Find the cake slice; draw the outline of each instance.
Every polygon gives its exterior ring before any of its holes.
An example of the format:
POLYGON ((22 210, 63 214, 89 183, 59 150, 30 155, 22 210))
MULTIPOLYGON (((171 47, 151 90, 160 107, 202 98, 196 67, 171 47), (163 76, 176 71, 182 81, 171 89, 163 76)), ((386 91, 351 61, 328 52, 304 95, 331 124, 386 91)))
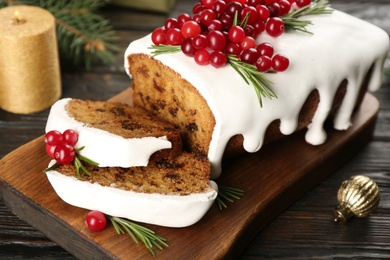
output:
POLYGON ((85 147, 81 150, 80 154, 98 163, 100 167, 109 166, 128 167, 148 165, 149 161, 154 161, 163 158, 171 160, 175 158, 182 150, 182 141, 180 131, 170 124, 154 116, 149 112, 139 107, 135 107, 115 102, 93 101, 66 98, 58 101, 51 108, 46 127, 46 131, 55 130, 62 132, 68 129, 74 130, 78 133, 79 137, 76 148, 85 147))
POLYGON ((184 227, 194 224, 203 217, 215 200, 217 195, 217 186, 214 181, 209 181, 210 175, 210 164, 206 157, 193 153, 181 153, 174 161, 163 159, 156 161, 145 167, 132 167, 128 168, 112 167, 101 167, 86 165, 91 175, 85 175, 77 177, 76 170, 73 164, 62 165, 46 173, 51 184, 60 198, 71 205, 92 210, 98 210, 108 215, 127 218, 136 221, 171 227, 184 227))

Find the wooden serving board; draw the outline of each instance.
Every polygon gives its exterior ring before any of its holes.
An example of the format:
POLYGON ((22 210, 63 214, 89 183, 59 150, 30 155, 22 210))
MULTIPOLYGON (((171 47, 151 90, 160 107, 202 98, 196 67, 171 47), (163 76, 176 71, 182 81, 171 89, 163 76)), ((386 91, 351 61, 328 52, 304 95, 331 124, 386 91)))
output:
MULTIPOLYGON (((347 131, 328 130, 328 141, 323 145, 314 147, 304 142, 304 132, 295 134, 263 148, 257 153, 244 155, 223 165, 222 177, 217 180, 218 184, 239 188, 245 191, 244 198, 231 204, 226 210, 220 211, 215 204, 202 220, 190 227, 177 229, 146 225, 168 240, 169 247, 162 251, 156 250, 157 258, 162 259, 211 259, 232 258, 240 254, 254 237, 259 232, 273 219, 305 193, 341 166, 371 139, 380 103, 372 95, 367 94, 362 106, 353 117, 353 126, 347 131)), ((42 136, 13 151, 0 161, 0 197, 11 211, 34 226, 75 256, 84 259, 116 259, 154 259, 142 243, 136 245, 128 235, 117 235, 110 223, 103 231, 95 233, 88 230, 84 222, 88 211, 68 205, 57 196, 43 172, 50 160, 45 152, 44 137, 42 136)), ((130 103, 131 94, 129 89, 111 99, 117 101, 130 103)), ((332 214, 330 210, 330 222, 332 214)))

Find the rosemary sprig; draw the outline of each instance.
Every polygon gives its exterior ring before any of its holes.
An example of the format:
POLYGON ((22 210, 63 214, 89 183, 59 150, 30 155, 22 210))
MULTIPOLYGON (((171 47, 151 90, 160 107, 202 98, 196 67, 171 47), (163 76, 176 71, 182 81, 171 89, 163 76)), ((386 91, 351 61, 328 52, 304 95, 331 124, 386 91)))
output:
POLYGON ((311 34, 311 32, 306 29, 306 26, 313 23, 309 20, 299 20, 300 17, 308 15, 330 14, 334 11, 330 7, 329 0, 314 0, 311 4, 296 10, 285 15, 281 17, 284 23, 287 30, 294 30, 303 32, 311 34))
POLYGON ((238 200, 243 196, 244 192, 243 190, 235 188, 223 186, 219 186, 218 191, 218 195, 216 199, 217 203, 218 206, 220 210, 227 208, 227 206, 226 202, 234 203, 234 199, 238 200))
POLYGON ((277 98, 277 96, 270 86, 272 83, 271 81, 264 77, 263 72, 258 71, 254 65, 243 62, 239 60, 236 56, 232 55, 228 55, 228 63, 244 80, 248 85, 252 84, 255 90, 261 107, 262 107, 262 97, 266 97, 272 100, 272 98, 277 98))
POLYGON ((81 170, 87 174, 89 177, 91 174, 88 170, 83 164, 82 162, 85 162, 92 165, 96 166, 100 165, 98 163, 86 157, 82 156, 79 152, 84 149, 84 145, 83 147, 76 149, 75 150, 76 154, 75 156, 74 163, 78 177, 81 177, 82 175, 80 171, 81 170))
POLYGON ((153 246, 160 250, 164 250, 163 246, 168 247, 167 240, 164 238, 158 235, 153 231, 145 227, 139 225, 126 219, 115 217, 109 216, 114 228, 118 234, 124 234, 128 233, 134 241, 134 242, 138 244, 140 240, 151 253, 155 257, 155 253, 153 249, 153 246))
POLYGON ((175 46, 173 45, 166 45, 162 44, 158 45, 153 45, 147 48, 153 50, 152 53, 152 55, 153 57, 158 55, 172 53, 180 52, 181 50, 181 49, 180 45, 175 46))
MULTIPOLYGON (((77 175, 78 177, 82 177, 83 173, 81 172, 83 172, 89 176, 91 175, 91 174, 87 168, 83 165, 83 162, 85 162, 92 165, 96 166, 100 165, 98 163, 86 157, 81 155, 79 152, 85 148, 84 146, 77 149, 75 149, 75 157, 73 161, 73 163, 76 169, 77 175)), ((44 170, 47 172, 53 170, 59 166, 60 164, 57 162, 50 167, 44 170)))

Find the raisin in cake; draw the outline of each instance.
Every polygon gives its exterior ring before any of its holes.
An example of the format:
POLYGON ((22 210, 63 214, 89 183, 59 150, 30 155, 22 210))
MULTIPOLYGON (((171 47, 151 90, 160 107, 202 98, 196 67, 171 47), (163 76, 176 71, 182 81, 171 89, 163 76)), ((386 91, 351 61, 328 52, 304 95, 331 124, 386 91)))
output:
POLYGON ((167 158, 172 159, 180 153, 182 149, 182 141, 180 132, 174 126, 159 119, 149 113, 142 108, 130 106, 115 102, 91 101, 66 98, 58 101, 52 106, 48 119, 46 127, 46 131, 55 130, 62 132, 68 129, 75 130, 79 135, 79 140, 76 147, 85 147, 80 153, 92 160, 98 162, 100 167, 107 166, 117 166, 122 167, 141 166, 145 166, 149 163, 149 159, 154 160, 161 158, 167 158))
POLYGON ((334 9, 330 14, 312 15, 303 17, 312 23, 306 26, 309 33, 297 31, 287 31, 278 37, 273 37, 264 31, 256 38, 256 42, 270 42, 277 53, 282 53, 289 58, 290 64, 287 70, 281 73, 266 73, 265 77, 272 82, 272 88, 278 98, 273 99, 263 98, 261 107, 254 87, 246 82, 229 64, 219 69, 210 65, 200 66, 190 57, 180 51, 174 53, 154 55, 152 47, 153 43, 150 35, 130 43, 124 55, 126 72, 132 77, 133 101, 136 105, 142 106, 165 120, 176 125, 181 129, 186 147, 193 151, 201 152, 207 155, 212 164, 212 179, 220 176, 222 159, 226 151, 246 150, 248 152, 256 152, 270 139, 291 134, 307 126, 306 142, 318 146, 326 141, 325 122, 332 114, 335 130, 347 130, 351 124, 351 115, 358 106, 367 90, 374 91, 380 87, 382 80, 383 65, 389 46, 389 37, 383 30, 366 22, 334 9))

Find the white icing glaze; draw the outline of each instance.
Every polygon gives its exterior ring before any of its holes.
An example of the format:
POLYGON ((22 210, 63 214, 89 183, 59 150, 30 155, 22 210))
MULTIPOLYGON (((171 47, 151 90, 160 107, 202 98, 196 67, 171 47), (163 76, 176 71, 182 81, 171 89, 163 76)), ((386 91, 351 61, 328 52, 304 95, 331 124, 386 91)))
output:
MULTIPOLYGON (((368 90, 375 91, 380 87, 382 80, 382 69, 385 57, 389 47, 389 37, 384 31, 366 22, 339 11, 335 10, 333 14, 309 16, 304 18, 313 22, 313 26, 307 27, 314 35, 297 32, 288 32, 277 38, 271 37, 265 33, 261 34, 257 40, 262 42, 267 41, 273 45, 276 53, 285 54, 290 60, 290 66, 286 72, 265 75, 274 83, 273 88, 279 99, 263 99, 263 107, 260 108, 256 94, 252 86, 247 85, 237 73, 228 65, 217 70, 210 65, 203 67, 196 64, 192 58, 187 57, 182 53, 155 56, 155 58, 173 69, 196 88, 206 100, 216 119, 216 123, 209 149, 208 157, 212 164, 212 178, 217 178, 221 171, 221 161, 225 146, 231 137, 237 134, 244 134, 244 148, 249 152, 256 152, 261 148, 266 129, 273 120, 281 119, 280 131, 286 135, 293 133, 297 126, 297 121, 300 110, 306 99, 314 89, 318 89, 320 96, 320 103, 306 134, 306 141, 314 145, 319 145, 326 141, 326 133, 323 128, 323 124, 328 115, 336 91, 339 85, 344 79, 348 80, 347 93, 334 121, 334 127, 339 130, 347 129, 351 125, 350 118, 362 82, 371 66, 374 66, 368 90)), ((131 53, 145 53, 150 54, 148 47, 152 45, 150 35, 131 43, 125 53, 125 69, 129 73, 127 58, 131 53)))
POLYGON ((66 104, 72 99, 66 98, 58 101, 51 107, 46 126, 46 131, 55 130, 62 132, 68 129, 74 129, 80 136, 75 148, 86 147, 79 153, 82 155, 98 163, 100 167, 104 167, 108 166, 115 167, 115 166, 122 167, 145 166, 148 164, 149 158, 153 153, 162 149, 171 148, 172 144, 167 140, 166 136, 160 137, 126 138, 110 133, 106 131, 87 126, 83 123, 77 121, 73 118, 69 116, 65 108, 66 104))
MULTIPOLYGON (((131 220, 168 227, 184 227, 192 225, 201 219, 209 209, 217 197, 218 185, 214 182, 210 180, 210 190, 203 193, 195 193, 187 196, 137 193, 132 191, 128 191, 112 187, 102 186, 96 183, 92 183, 85 181, 81 181, 74 177, 66 176, 54 170, 46 173, 49 181, 57 194, 62 200, 71 205, 90 210, 98 210, 106 214, 113 216, 127 218, 131 220)), ((49 165, 54 164, 53 160, 49 165)))

